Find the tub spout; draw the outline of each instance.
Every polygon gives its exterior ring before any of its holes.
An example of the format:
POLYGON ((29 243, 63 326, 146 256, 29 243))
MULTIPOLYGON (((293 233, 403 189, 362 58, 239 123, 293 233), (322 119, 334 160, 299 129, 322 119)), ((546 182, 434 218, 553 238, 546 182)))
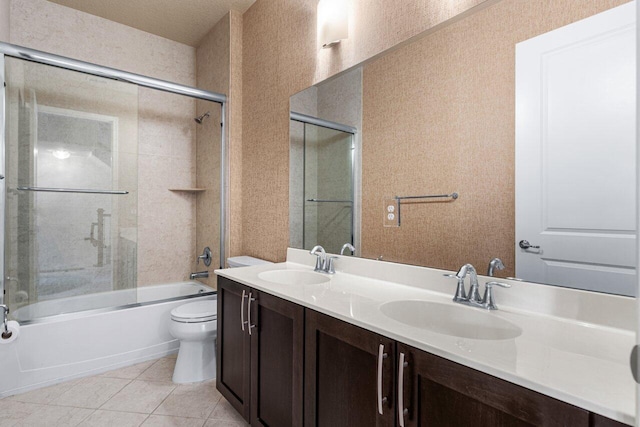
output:
POLYGON ((209 276, 209 272, 207 271, 203 271, 199 272, 195 272, 190 274, 190 279, 192 280, 200 278, 208 278, 209 276))

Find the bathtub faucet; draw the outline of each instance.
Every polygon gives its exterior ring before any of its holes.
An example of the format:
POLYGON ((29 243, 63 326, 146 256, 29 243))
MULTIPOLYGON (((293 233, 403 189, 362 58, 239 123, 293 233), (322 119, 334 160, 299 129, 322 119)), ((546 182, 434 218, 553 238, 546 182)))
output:
POLYGON ((195 272, 190 274, 190 280, 192 280, 200 278, 208 278, 209 276, 209 272, 207 271, 203 271, 199 272, 195 272))
POLYGON ((8 329, 8 319, 9 309, 7 305, 1 304, 0 303, 0 308, 3 312, 3 326, 1 336, 2 339, 9 339, 12 335, 12 331, 11 333, 8 329))

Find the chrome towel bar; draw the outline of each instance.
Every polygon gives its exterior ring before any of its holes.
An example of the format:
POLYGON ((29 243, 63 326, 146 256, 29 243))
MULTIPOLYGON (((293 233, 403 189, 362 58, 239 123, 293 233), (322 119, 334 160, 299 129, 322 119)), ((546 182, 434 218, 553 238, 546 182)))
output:
POLYGON ((42 187, 17 187, 17 190, 21 191, 44 192, 69 193, 96 194, 123 195, 129 194, 129 191, 119 190, 105 190, 83 189, 54 188, 42 187))
POLYGON ((353 201, 351 200, 338 200, 320 199, 309 199, 305 200, 308 202, 327 203, 353 203, 353 201))
POLYGON ((431 195, 413 196, 395 196, 394 198, 397 202, 397 216, 398 226, 402 225, 401 224, 401 214, 400 216, 401 211, 400 207, 403 200, 427 199, 436 198, 450 198, 452 201, 457 199, 459 196, 458 192, 454 192, 450 194, 431 195))

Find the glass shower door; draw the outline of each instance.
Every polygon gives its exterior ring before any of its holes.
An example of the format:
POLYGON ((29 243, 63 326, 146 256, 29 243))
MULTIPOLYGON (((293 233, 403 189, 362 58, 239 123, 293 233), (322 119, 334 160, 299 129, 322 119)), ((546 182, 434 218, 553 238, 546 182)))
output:
POLYGON ((136 272, 138 91, 137 86, 12 58, 5 58, 5 70, 7 83, 5 147, 6 163, 5 273, 6 302, 14 314, 17 309, 34 312, 21 318, 38 317, 135 302, 136 272), (132 289, 129 293, 119 293, 119 301, 104 300, 94 294, 121 289, 132 289), (63 298, 67 300, 64 305, 54 303, 63 298))
POLYGON ((322 245, 328 253, 339 253, 342 246, 346 243, 353 244, 353 212, 354 202, 353 161, 354 142, 352 134, 311 124, 304 123, 304 189, 303 244, 304 249, 310 249, 317 245, 322 245))

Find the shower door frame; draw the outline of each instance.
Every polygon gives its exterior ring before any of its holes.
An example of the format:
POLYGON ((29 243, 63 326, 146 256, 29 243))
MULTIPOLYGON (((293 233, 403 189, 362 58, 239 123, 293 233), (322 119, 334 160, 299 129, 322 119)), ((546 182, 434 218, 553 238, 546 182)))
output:
MULTIPOLYGON (((356 156, 359 144, 357 139, 359 135, 357 128, 347 125, 323 119, 294 111, 290 111, 290 120, 304 124, 303 134, 304 148, 306 152, 306 126, 307 124, 346 133, 351 135, 351 231, 351 244, 355 246, 358 252, 360 248, 359 236, 356 235, 356 226, 360 223, 360 219, 355 217, 359 211, 359 206, 356 202, 359 196, 360 191, 356 189, 358 183, 357 178, 359 174, 360 165, 357 163, 360 156, 356 156)), ((305 240, 305 227, 304 223, 306 198, 304 196, 305 189, 303 187, 303 230, 302 245, 304 250, 305 240)), ((307 173, 303 172, 303 177, 307 173)))
POLYGON ((226 190, 227 171, 226 122, 227 96, 223 94, 120 70, 16 45, 0 42, 0 79, 3 83, 0 87, 0 304, 4 304, 5 292, 5 235, 6 183, 5 179, 6 167, 5 160, 6 134, 6 98, 5 57, 11 57, 54 67, 124 82, 147 88, 158 90, 216 103, 221 105, 220 194, 220 261, 220 269, 225 267, 225 256, 227 221, 226 209, 228 198, 226 190))

